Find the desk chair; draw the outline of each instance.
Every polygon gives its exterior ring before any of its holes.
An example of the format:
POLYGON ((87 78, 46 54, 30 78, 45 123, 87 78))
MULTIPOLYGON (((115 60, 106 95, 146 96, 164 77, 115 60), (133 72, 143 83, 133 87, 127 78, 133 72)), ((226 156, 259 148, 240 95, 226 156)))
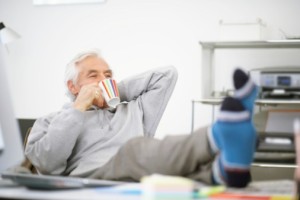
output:
MULTIPOLYGON (((21 164, 20 167, 22 168, 20 169, 25 168, 24 170, 29 170, 31 173, 36 174, 37 174, 37 170, 27 157, 25 155, 25 158, 21 164)), ((28 137, 31 131, 32 127, 29 127, 25 135, 24 142, 24 151, 25 149, 27 143, 28 137)))

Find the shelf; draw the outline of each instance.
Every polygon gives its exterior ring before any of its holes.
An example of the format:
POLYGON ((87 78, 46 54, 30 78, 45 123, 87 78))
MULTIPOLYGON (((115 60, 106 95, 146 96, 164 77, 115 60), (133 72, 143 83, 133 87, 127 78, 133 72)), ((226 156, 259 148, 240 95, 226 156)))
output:
POLYGON ((199 43, 202 48, 202 78, 201 76, 202 84, 202 93, 201 98, 212 98, 212 93, 214 89, 214 73, 216 69, 215 62, 215 50, 218 49, 228 49, 226 50, 235 49, 279 49, 300 49, 300 40, 266 40, 262 41, 200 41, 199 43))
POLYGON ((213 105, 217 105, 221 104, 221 103, 223 99, 221 98, 209 98, 205 99, 193 100, 193 102, 198 103, 213 105))
POLYGON ((258 163, 252 163, 252 166, 263 167, 268 167, 283 168, 297 168, 297 165, 295 164, 284 164, 268 163, 260 163, 256 162, 258 163))
POLYGON ((269 99, 271 100, 262 99, 258 99, 257 101, 256 99, 256 104, 261 105, 291 105, 300 104, 300 100, 275 100, 269 99))
POLYGON ((201 41, 199 42, 203 48, 210 48, 208 49, 221 48, 300 48, 300 40, 267 40, 265 41, 201 41))
MULTIPOLYGON (((299 104, 300 106, 300 100, 286 100, 268 99, 257 99, 255 103, 258 105, 292 105, 299 104)), ((224 98, 204 98, 206 99, 192 100, 196 103, 199 103, 213 105, 220 105, 223 99, 224 98)))
MULTIPOLYGON (((252 41, 199 41, 201 48, 201 54, 202 60, 201 69, 202 73, 201 78, 201 84, 202 90, 201 99, 197 100, 192 100, 192 128, 191 133, 194 129, 194 109, 195 103, 199 103, 212 105, 212 121, 214 121, 214 109, 215 105, 221 105, 223 98, 216 98, 212 95, 215 88, 215 79, 214 75, 216 70, 216 56, 215 52, 217 49, 230 50, 234 50, 239 49, 243 50, 254 49, 287 49, 300 50, 300 39, 293 39, 287 40, 274 40, 252 41)), ((266 99, 256 99, 256 105, 262 106, 267 105, 300 105, 300 100, 288 100, 266 99)))

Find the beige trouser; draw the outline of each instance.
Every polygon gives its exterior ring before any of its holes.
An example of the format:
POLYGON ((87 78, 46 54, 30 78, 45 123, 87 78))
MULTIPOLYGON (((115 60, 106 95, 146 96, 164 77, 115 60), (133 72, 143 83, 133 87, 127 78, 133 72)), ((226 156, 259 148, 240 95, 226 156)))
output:
POLYGON ((107 180, 139 181, 143 176, 155 173, 168 175, 183 176, 209 184, 211 184, 211 176, 212 170, 211 166, 214 156, 211 152, 208 142, 207 133, 207 127, 195 131, 193 134, 188 135, 172 136, 168 136, 161 140, 151 138, 141 137, 135 138, 129 141, 122 147, 120 149, 115 156, 110 159, 106 164, 95 171, 89 178, 109 179, 107 180))

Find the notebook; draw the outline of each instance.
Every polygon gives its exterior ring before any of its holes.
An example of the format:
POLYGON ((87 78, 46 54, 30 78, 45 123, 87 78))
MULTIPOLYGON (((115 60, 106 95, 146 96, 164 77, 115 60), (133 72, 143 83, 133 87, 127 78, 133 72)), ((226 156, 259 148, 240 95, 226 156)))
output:
POLYGON ((84 178, 70 177, 60 176, 44 175, 30 174, 26 174, 10 172, 3 172, 1 176, 3 180, 7 179, 12 181, 18 184, 19 185, 26 186, 26 187, 31 189, 48 190, 71 189, 76 189, 90 187, 106 187, 115 186, 127 183, 128 182, 115 181, 95 179, 84 178))

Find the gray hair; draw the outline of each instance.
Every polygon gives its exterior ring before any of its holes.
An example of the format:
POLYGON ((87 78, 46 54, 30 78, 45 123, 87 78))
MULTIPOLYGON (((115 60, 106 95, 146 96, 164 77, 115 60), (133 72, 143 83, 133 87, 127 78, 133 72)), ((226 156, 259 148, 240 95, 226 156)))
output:
POLYGON ((75 100, 75 96, 69 91, 68 86, 68 81, 70 81, 70 80, 75 84, 77 83, 79 72, 78 68, 76 67, 78 62, 79 62, 90 56, 95 56, 101 58, 103 58, 102 57, 99 50, 97 49, 92 49, 80 53, 75 56, 67 65, 65 71, 65 76, 64 81, 66 88, 66 95, 71 99, 69 100, 73 101, 75 100))

